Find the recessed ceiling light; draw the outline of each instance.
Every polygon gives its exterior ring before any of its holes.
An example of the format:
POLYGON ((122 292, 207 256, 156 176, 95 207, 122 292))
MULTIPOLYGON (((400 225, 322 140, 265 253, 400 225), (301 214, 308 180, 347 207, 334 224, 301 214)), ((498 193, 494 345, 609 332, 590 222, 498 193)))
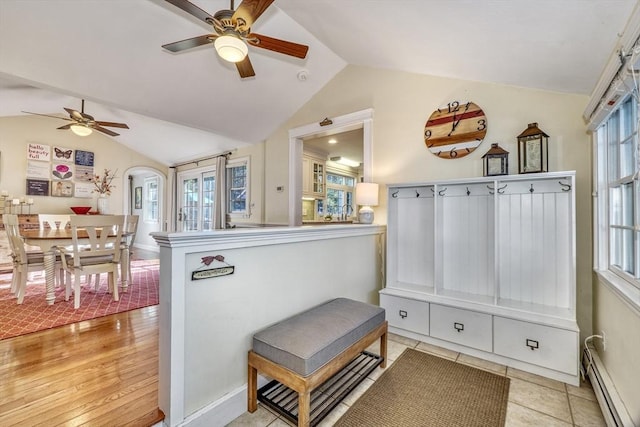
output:
POLYGON ((330 144, 336 144, 337 142, 337 140, 332 138, 333 139, 329 139, 328 142, 330 144))

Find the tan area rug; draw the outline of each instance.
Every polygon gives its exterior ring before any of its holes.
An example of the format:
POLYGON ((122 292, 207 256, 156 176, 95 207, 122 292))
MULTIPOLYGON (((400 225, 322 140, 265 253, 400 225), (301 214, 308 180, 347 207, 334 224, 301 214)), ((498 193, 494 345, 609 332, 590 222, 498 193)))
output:
POLYGON ((509 388, 509 379, 501 376, 408 348, 355 403, 336 423, 335 427, 416 427, 439 426, 445 427, 504 426, 509 388))

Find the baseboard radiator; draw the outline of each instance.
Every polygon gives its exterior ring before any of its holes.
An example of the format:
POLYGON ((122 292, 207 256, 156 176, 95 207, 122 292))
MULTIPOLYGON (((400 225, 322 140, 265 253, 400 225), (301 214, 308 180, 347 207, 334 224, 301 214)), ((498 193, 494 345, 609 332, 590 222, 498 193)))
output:
POLYGON ((588 344, 583 352, 582 363, 582 373, 589 377, 591 383, 606 423, 608 427, 627 427, 634 426, 633 422, 626 409, 615 388, 612 380, 606 370, 602 361, 598 355, 595 348, 592 344, 588 344))

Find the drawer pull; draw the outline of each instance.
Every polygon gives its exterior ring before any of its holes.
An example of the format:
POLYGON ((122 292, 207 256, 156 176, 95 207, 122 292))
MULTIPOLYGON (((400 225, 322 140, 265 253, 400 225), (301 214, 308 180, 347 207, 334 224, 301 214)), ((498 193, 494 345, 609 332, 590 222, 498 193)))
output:
POLYGON ((460 332, 464 330, 464 324, 456 322, 454 322, 454 330, 455 328, 457 332, 460 332))
POLYGON ((526 339, 526 345, 531 348, 532 351, 540 347, 538 341, 529 339, 526 339))
POLYGON ((407 311, 401 310, 399 310, 399 314, 402 319, 406 318, 408 315, 407 311))

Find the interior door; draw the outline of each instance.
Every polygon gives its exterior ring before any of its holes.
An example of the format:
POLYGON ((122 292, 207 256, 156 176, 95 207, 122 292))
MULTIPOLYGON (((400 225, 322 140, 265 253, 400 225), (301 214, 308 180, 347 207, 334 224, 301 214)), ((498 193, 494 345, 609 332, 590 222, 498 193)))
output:
POLYGON ((178 227, 180 231, 205 231, 213 229, 213 218, 215 195, 215 170, 206 170, 208 171, 193 172, 180 174, 180 188, 178 212, 178 227))

